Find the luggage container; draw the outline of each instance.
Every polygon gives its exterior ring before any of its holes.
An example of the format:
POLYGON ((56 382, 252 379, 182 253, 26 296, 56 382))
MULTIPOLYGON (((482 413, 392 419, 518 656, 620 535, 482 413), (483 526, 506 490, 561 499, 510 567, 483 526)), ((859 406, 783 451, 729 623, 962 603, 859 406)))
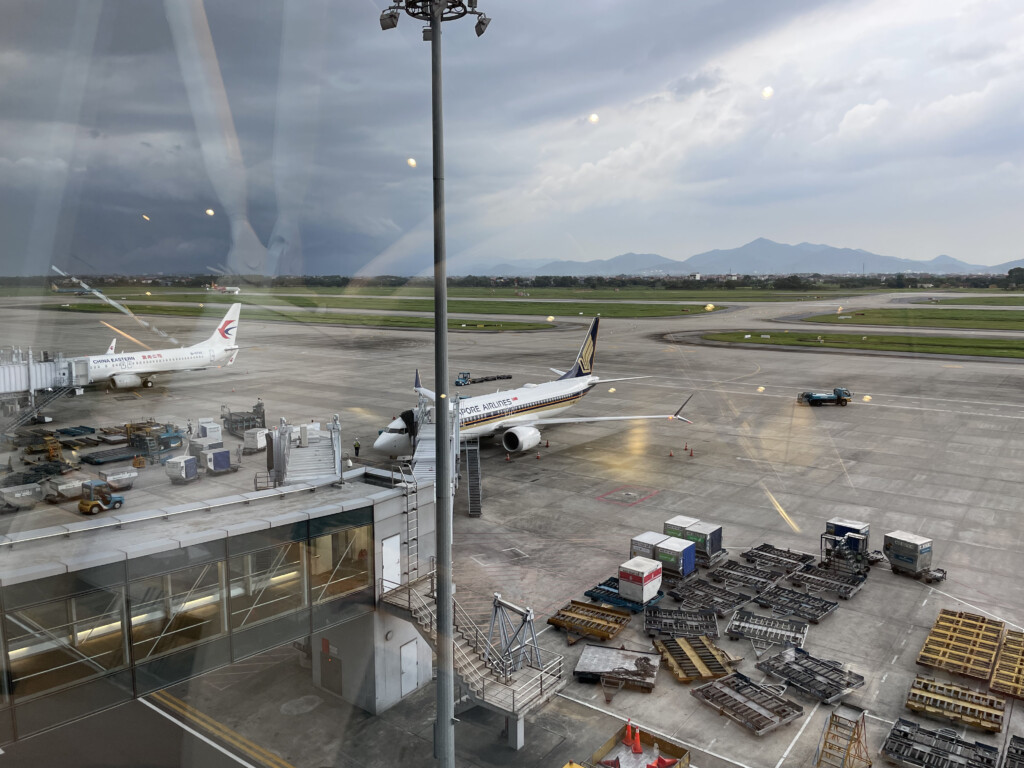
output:
POLYGON ((106 482, 111 489, 116 491, 127 490, 131 489, 135 480, 138 478, 139 474, 137 470, 133 469, 119 469, 115 470, 101 470, 98 474, 100 479, 106 482))
POLYGON ((91 478, 81 473, 72 473, 72 474, 52 476, 41 484, 43 497, 49 500, 58 501, 77 499, 81 496, 81 489, 82 483, 90 480, 91 478))
POLYGON ((696 570, 696 545, 691 541, 670 536, 655 545, 655 559, 662 563, 664 570, 686 577, 696 570))
POLYGON ((842 537, 848 534, 856 534, 862 538, 850 537, 847 541, 847 545, 856 552, 865 553, 869 551, 869 536, 870 524, 837 517, 826 522, 826 534, 842 537))
POLYGON ((685 533, 688 527, 701 521, 697 518, 690 517, 679 515, 664 522, 663 531, 667 536, 672 536, 678 538, 686 538, 685 533))
POLYGON ((698 522, 688 527, 683 537, 695 543, 697 552, 709 556, 713 556, 722 550, 722 526, 704 522, 698 522))
POLYGON ((643 604, 657 597, 661 585, 663 569, 661 563, 652 559, 639 556, 633 558, 619 566, 618 572, 619 584, 619 595, 627 600, 643 604))
POLYGON ((655 560, 655 546, 669 537, 663 534, 652 531, 647 531, 632 538, 630 546, 629 554, 631 558, 642 557, 655 560))
POLYGON ((181 484, 189 483, 198 479, 198 459, 194 456, 189 455, 175 457, 168 459, 165 465, 165 469, 167 476, 171 479, 172 483, 181 484))
POLYGON ((248 455, 259 452, 265 451, 267 446, 266 440, 266 436, 269 430, 261 427, 246 429, 243 438, 243 454, 248 455))
POLYGON ((217 441, 222 440, 222 426, 211 420, 209 421, 203 421, 201 420, 198 426, 199 434, 200 438, 209 438, 217 441))
POLYGON ((893 571, 912 574, 917 574, 930 569, 932 561, 932 539, 904 531, 895 531, 884 534, 883 553, 890 563, 893 571))
POLYGON ((31 508, 43 498, 43 490, 40 483, 31 483, 0 488, 0 501, 4 510, 11 511, 31 508))
POLYGON ((213 450, 223 448, 223 444, 222 440, 211 438, 201 438, 193 438, 189 443, 188 449, 190 455, 199 457, 203 451, 213 450))
POLYGON ((203 451, 200 456, 200 461, 207 473, 214 474, 218 474, 233 471, 237 471, 237 465, 233 466, 231 462, 231 450, 222 448, 209 451, 203 451))

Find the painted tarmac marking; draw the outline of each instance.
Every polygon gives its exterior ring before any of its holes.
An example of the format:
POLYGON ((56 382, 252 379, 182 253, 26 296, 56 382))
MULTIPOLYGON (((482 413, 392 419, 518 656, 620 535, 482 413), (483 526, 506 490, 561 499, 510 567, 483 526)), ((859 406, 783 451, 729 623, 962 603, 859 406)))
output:
MULTIPOLYGON (((652 729, 634 720, 633 724, 645 732, 682 745, 690 750, 698 750, 710 756, 742 768, 752 768, 752 767, 720 754, 713 752, 708 748, 704 748, 686 741, 652 729)), ((560 692, 557 696, 586 707, 617 720, 622 720, 621 716, 607 709, 597 706, 560 692)), ((695 764, 690 768, 698 768, 695 764)), ((732 723, 728 720, 726 726, 732 723)))
POLYGON ((898 658, 898 655, 895 655, 890 663, 894 665, 898 658))
POLYGON ((148 701, 141 697, 137 700, 163 717, 169 720, 183 730, 189 733, 246 768, 255 768, 257 767, 244 761, 229 751, 214 742, 195 730, 148 701))
POLYGON ((1024 628, 1014 623, 995 614, 980 608, 950 594, 937 589, 931 586, 933 591, 948 598, 952 599, 974 610, 1003 622, 1009 627, 1019 631, 1024 631, 1024 628))
POLYGON ((776 764, 774 768, 780 768, 790 753, 793 747, 802 735, 807 726, 820 705, 820 702, 815 704, 810 713, 805 719, 801 727, 788 746, 782 756, 776 764))

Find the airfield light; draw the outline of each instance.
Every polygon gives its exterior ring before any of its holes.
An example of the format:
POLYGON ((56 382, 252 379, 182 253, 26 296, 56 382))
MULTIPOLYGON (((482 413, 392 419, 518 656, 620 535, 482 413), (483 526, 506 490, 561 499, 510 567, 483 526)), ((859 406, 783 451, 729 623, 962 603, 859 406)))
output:
POLYGON ((411 168, 416 168, 417 166, 417 162, 413 157, 412 159, 411 157, 407 159, 407 165, 411 168))
POLYGON ((864 403, 865 402, 870 402, 872 399, 870 395, 864 395, 862 399, 864 403))
POLYGON ((144 214, 142 214, 142 218, 147 221, 150 221, 150 217, 148 215, 144 214))
MULTIPOLYGON (((448 360, 448 326, 446 263, 441 40, 442 23, 473 15, 477 17, 476 35, 483 35, 491 20, 477 9, 478 0, 394 0, 392 5, 380 15, 381 30, 394 29, 402 12, 420 21, 429 23, 431 56, 433 177, 434 346, 435 382, 440 386, 449 381, 448 360)), ((436 689, 435 754, 441 768, 455 768, 454 732, 455 713, 454 696, 452 545, 452 459, 453 451, 450 421, 446 408, 443 416, 435 419, 435 464, 436 602, 437 672, 436 689)))
POLYGON ((554 321, 554 317, 553 316, 549 316, 546 318, 547 322, 552 322, 554 321))
POLYGON ((616 388, 612 387, 607 391, 610 393, 614 393, 616 392, 616 388))
POLYGON ((209 208, 205 210, 206 215, 211 217, 215 215, 215 211, 211 208, 209 208))
POLYGON ((762 393, 765 391, 765 387, 764 386, 760 386, 757 388, 757 392, 762 393))
POLYGON ((147 296, 151 296, 152 295, 151 292, 147 291, 145 295, 147 296))
POLYGON ((705 310, 709 312, 713 311, 716 307, 712 304, 710 303, 705 306, 705 310))

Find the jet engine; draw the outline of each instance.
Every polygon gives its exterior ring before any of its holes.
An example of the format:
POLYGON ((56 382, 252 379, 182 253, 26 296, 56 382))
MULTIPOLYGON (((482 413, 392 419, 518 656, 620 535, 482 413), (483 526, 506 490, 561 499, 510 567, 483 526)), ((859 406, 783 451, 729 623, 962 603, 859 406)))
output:
POLYGON ((514 452, 527 451, 539 445, 541 438, 541 434, 536 428, 530 427, 516 427, 508 430, 502 435, 502 446, 508 452, 514 452))
POLYGON ((137 388, 144 385, 141 376, 134 374, 122 373, 111 376, 111 383, 114 388, 121 389, 137 388))

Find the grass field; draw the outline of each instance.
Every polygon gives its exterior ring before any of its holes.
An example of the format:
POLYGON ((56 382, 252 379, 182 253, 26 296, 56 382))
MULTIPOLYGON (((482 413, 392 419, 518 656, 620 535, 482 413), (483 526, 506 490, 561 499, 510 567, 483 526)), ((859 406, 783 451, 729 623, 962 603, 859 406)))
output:
POLYGON ((909 309, 877 309, 838 314, 819 315, 807 318, 806 322, 837 324, 895 326, 945 328, 965 328, 985 330, 1024 330, 1024 312, 1020 313, 998 310, 909 309))
POLYGON ((894 335, 824 334, 789 332, 772 332, 769 338, 762 338, 759 332, 706 333, 701 338, 719 342, 786 346, 825 347, 874 351, 904 352, 937 354, 1024 358, 1024 340, 933 337, 894 335))
POLYGON ((1024 296, 1016 295, 1003 295, 999 296, 991 296, 968 298, 961 298, 932 300, 927 303, 943 305, 968 305, 991 306, 1024 306, 1024 296))
MULTIPOLYGON (((560 302, 556 303, 532 302, 528 300, 513 301, 457 300, 449 301, 449 313, 472 314, 528 315, 538 319, 553 316, 561 317, 602 315, 608 317, 630 318, 643 317, 673 317, 707 312, 704 306, 680 306, 676 304, 642 304, 623 302, 591 303, 560 302)), ((201 303, 208 305, 228 305, 234 303, 258 307, 281 307, 284 312, 290 308, 306 310, 337 309, 383 311, 399 311, 433 313, 434 303, 432 299, 407 299, 331 296, 278 296, 271 294, 228 296, 216 294, 202 297, 201 303)), ((194 295, 171 294, 146 297, 148 301, 176 302, 195 305, 199 303, 194 295)), ((714 312, 725 308, 714 304, 714 312)))
MULTIPOLYGON (((336 314, 254 308, 245 309, 243 320, 296 322, 326 325, 366 326, 396 328, 433 328, 433 316, 421 316, 336 314)), ((516 331, 546 329, 553 326, 548 322, 503 322, 470 318, 449 318, 448 327, 452 330, 485 331, 516 331)), ((213 312, 209 306, 204 308, 194 305, 183 306, 153 305, 133 305, 129 308, 137 314, 188 317, 203 316, 220 318, 220 306, 213 312)), ((98 303, 92 304, 82 302, 67 306, 43 305, 36 308, 56 311, 121 315, 119 311, 106 304, 98 303)))

